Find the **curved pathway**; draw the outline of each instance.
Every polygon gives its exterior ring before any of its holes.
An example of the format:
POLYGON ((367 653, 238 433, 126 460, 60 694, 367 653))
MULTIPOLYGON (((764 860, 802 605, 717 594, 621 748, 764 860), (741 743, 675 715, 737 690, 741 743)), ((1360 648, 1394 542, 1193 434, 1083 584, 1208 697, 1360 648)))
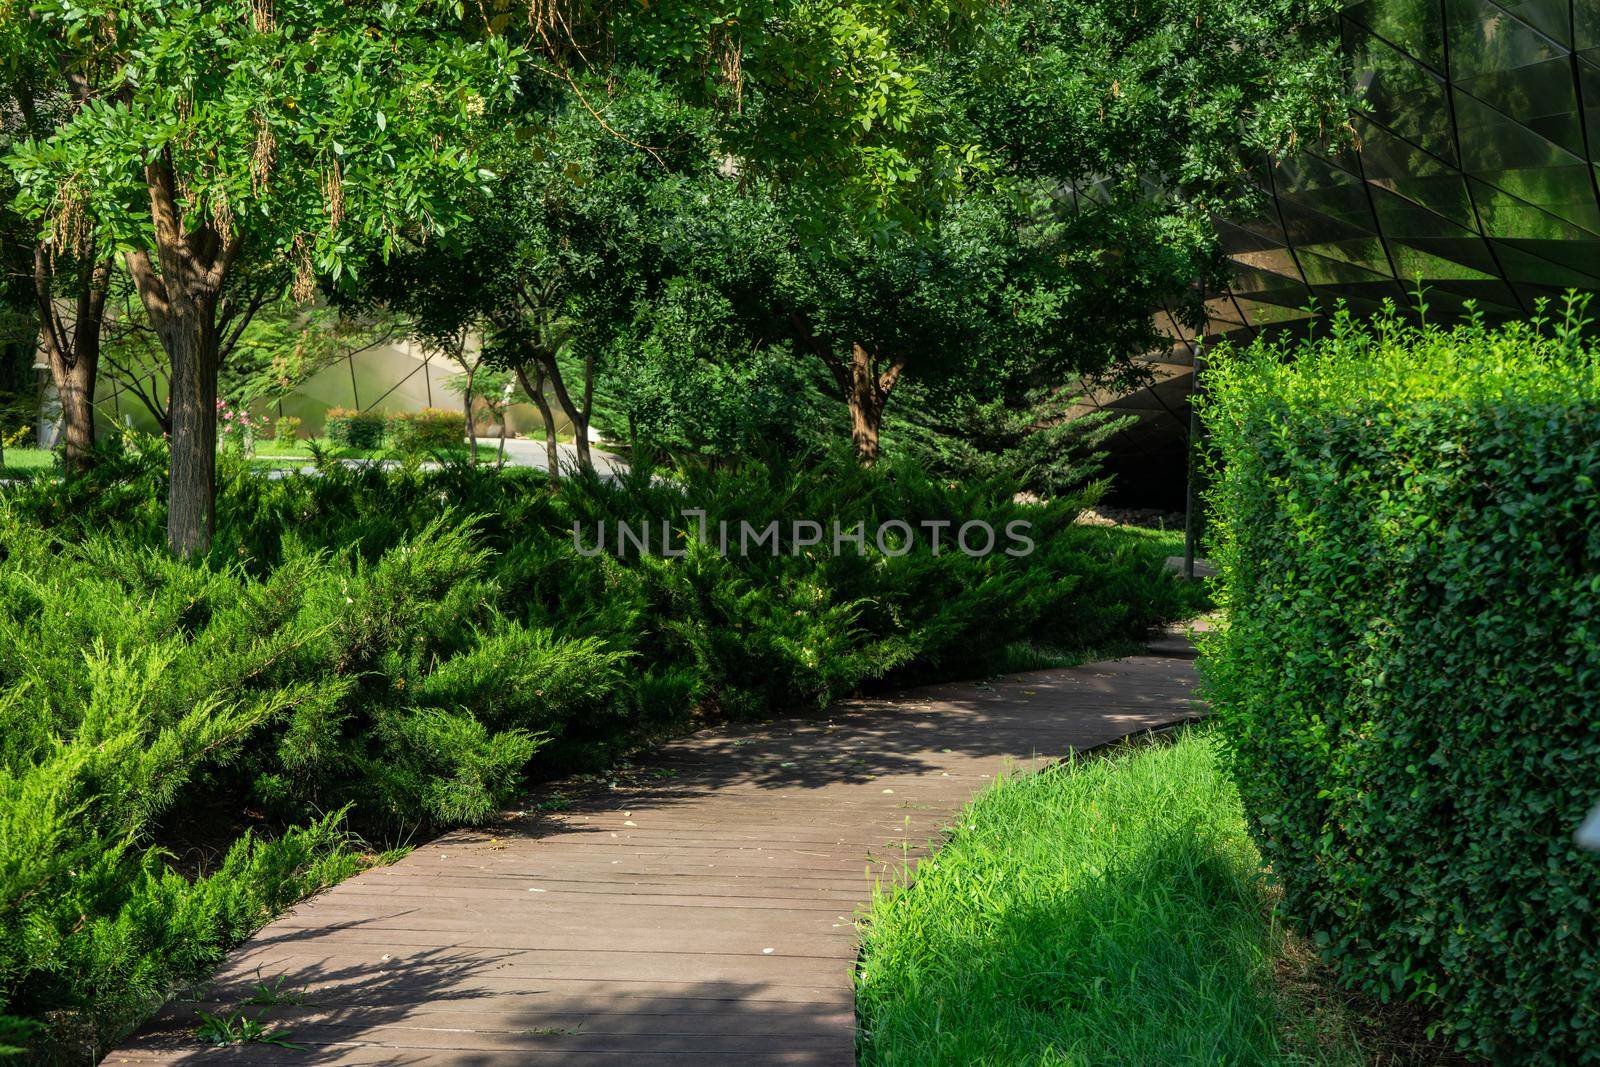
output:
POLYGON ((296 907, 233 953, 200 1000, 175 1000, 106 1064, 229 1062, 657 1067, 854 1063, 852 970, 857 951, 855 920, 877 879, 895 878, 966 801, 999 774, 1195 715, 1188 641, 1172 634, 1141 657, 982 682, 951 683, 833 705, 825 713, 697 734, 665 745, 623 779, 551 788, 491 829, 447 833, 389 867, 372 870, 296 907), (197 1011, 235 1013, 263 982, 283 989, 277 1005, 243 1007, 303 1050, 261 1045, 207 1050, 192 1037, 197 1011))

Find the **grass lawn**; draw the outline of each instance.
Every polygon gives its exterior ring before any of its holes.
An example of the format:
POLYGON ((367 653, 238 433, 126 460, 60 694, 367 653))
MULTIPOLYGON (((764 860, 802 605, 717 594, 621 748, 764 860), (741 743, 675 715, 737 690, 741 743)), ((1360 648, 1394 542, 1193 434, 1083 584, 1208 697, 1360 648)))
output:
POLYGON ((1082 528, 1087 535, 1092 536, 1096 534, 1145 546, 1153 553, 1165 558, 1182 555, 1185 547, 1185 531, 1180 527, 1164 529, 1128 524, 1113 526, 1086 526, 1082 528))
POLYGON ((916 882, 879 893, 867 926, 858 986, 862 1064, 1358 1064, 1367 1062, 1336 997, 1321 997, 1310 956, 1274 923, 1258 854, 1247 835, 1239 799, 1204 728, 1186 731, 1173 743, 1138 745, 992 786, 963 813, 948 844, 917 871, 916 882))
POLYGON ((0 464, 0 474, 9 475, 28 474, 51 470, 55 464, 55 454, 47 449, 13 447, 4 449, 3 464, 0 464))
MULTIPOLYGON (((53 451, 28 448, 7 448, 4 452, 4 463, 0 465, 0 476, 24 475, 52 471, 56 466, 56 455, 53 451)), ((308 441, 299 441, 293 449, 280 446, 274 439, 257 443, 256 453, 251 462, 257 466, 296 468, 313 462, 308 441)), ((397 454, 387 449, 368 450, 338 447, 324 440, 316 442, 338 459, 395 459, 397 454)), ((498 440, 492 443, 480 442, 476 451, 480 462, 493 463, 498 460, 498 440)), ((464 442, 460 450, 451 454, 464 458, 468 451, 464 442)))
MULTIPOLYGON (((312 462, 311 441, 299 440, 291 447, 282 446, 274 439, 257 442, 254 456, 251 462, 259 466, 292 468, 304 466, 312 462)), ((400 458, 399 454, 387 448, 373 449, 361 449, 338 446, 325 439, 319 439, 314 442, 328 454, 338 459, 383 460, 400 458)), ((492 443, 479 442, 477 451, 478 461, 493 463, 499 456, 498 439, 492 443)), ((453 450, 450 455, 465 458, 468 452, 465 441, 458 450, 453 450)))

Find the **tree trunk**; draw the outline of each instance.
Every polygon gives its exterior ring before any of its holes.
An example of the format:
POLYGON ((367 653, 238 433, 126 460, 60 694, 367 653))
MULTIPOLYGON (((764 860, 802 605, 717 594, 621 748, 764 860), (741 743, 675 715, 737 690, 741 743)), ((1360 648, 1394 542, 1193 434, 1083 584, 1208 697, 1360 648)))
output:
POLYGON ((210 550, 215 527, 216 412, 220 341, 217 321, 220 296, 243 240, 237 235, 223 236, 208 220, 191 229, 184 218, 170 159, 164 155, 145 167, 159 272, 144 249, 127 250, 125 259, 151 322, 161 340, 169 361, 170 470, 168 496, 168 549, 178 557, 189 560, 210 550))
POLYGON ((537 365, 534 382, 530 383, 523 367, 519 366, 516 371, 522 387, 538 408, 543 422, 546 447, 548 480, 552 488, 558 484, 560 476, 559 445, 552 411, 544 391, 545 374, 542 365, 537 365))
POLYGON ((97 353, 87 359, 81 348, 71 366, 62 366, 59 361, 53 359, 51 369, 61 406, 64 432, 63 467, 68 476, 84 473, 90 467, 95 443, 93 402, 96 385, 97 353))
POLYGON ((849 369, 849 385, 846 395, 851 419, 852 439, 858 459, 863 467, 872 467, 880 457, 880 434, 883 415, 888 399, 888 389, 882 389, 870 355, 861 344, 852 346, 852 354, 849 369))
MULTIPOLYGON (((556 358, 553 353, 540 361, 543 371, 548 375, 555 396, 564 413, 572 424, 574 435, 574 445, 579 466, 586 471, 594 471, 588 439, 588 412, 580 410, 574 403, 567 389, 556 358)), ((586 384, 586 389, 592 387, 586 384)))
POLYGON ((592 348, 587 348, 584 361, 584 378, 582 408, 582 435, 579 447, 580 462, 589 470, 594 470, 590 450, 589 429, 591 422, 593 407, 594 381, 594 358, 592 348))
POLYGON ((789 315, 794 338, 801 346, 815 354, 833 377, 847 405, 851 419, 852 441, 859 461, 863 467, 872 467, 880 457, 880 436, 883 417, 891 394, 908 362, 905 356, 895 357, 886 369, 879 371, 877 356, 860 342, 852 344, 848 363, 838 356, 827 339, 818 336, 808 317, 798 311, 789 315))
POLYGON ((186 560, 209 551, 215 527, 215 476, 217 441, 217 340, 213 316, 200 313, 171 315, 163 335, 171 367, 169 415, 171 425, 168 512, 168 549, 186 560))
POLYGON ((74 318, 69 326, 58 314, 55 291, 57 278, 51 268, 48 249, 40 244, 34 251, 34 293, 40 317, 40 339, 61 407, 64 440, 63 465, 68 477, 85 472, 91 464, 94 444, 94 396, 97 384, 104 306, 110 278, 110 261, 92 262, 93 251, 78 272, 73 296, 74 318))
POLYGON ((469 465, 476 465, 477 459, 477 437, 473 410, 475 369, 467 371, 464 392, 464 407, 469 449, 469 465))

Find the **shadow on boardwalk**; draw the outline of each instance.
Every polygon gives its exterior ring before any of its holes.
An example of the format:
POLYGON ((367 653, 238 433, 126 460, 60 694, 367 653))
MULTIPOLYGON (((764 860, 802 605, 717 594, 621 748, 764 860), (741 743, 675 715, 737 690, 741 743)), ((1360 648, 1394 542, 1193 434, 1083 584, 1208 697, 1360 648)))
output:
POLYGON ((705 983, 628 989, 609 982, 580 986, 564 983, 484 978, 484 958, 440 949, 410 957, 401 965, 359 968, 315 965, 283 973, 285 989, 305 998, 302 1003, 237 1007, 258 985, 255 977, 220 983, 199 1000, 175 1002, 128 1049, 107 1058, 106 1063, 395 1064, 507 1065, 516 1063, 619 1064, 648 1067, 659 1064, 847 1064, 853 1062, 854 1007, 849 997, 838 998, 830 1011, 801 989, 757 983, 705 983), (214 1014, 241 1010, 298 1048, 263 1043, 227 1048, 205 1047, 193 1038, 199 1010, 214 1014))
POLYGON ((201 1003, 173 1002, 107 1063, 259 1062, 483 1064, 544 1063, 646 1067, 656 1064, 846 1064, 854 1061, 855 916, 877 880, 901 877, 963 804, 997 775, 1194 716, 1192 663, 1184 657, 1148 655, 1111 663, 930 687, 836 705, 822 713, 701 733, 662 746, 627 777, 581 786, 556 784, 492 827, 446 834, 391 866, 365 873, 291 910, 232 955, 201 1003), (197 1007, 213 1014, 243 1011, 285 1031, 303 1052, 258 1045, 220 1050, 200 1048, 193 1036, 197 1007), (259 982, 305 992, 305 1002, 247 1006, 259 982), (559 794, 565 811, 539 810, 559 794))

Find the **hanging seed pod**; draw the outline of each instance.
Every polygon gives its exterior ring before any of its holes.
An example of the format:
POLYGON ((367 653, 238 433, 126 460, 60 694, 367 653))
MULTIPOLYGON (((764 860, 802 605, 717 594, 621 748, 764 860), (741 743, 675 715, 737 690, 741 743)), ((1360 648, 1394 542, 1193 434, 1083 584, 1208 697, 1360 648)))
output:
POLYGON ((345 216, 342 170, 337 159, 333 159, 322 171, 320 181, 325 207, 330 223, 330 229, 337 229, 345 216))
POLYGON ((276 140, 270 125, 260 113, 256 111, 253 115, 255 135, 250 162, 251 179, 253 191, 259 195, 264 191, 269 175, 276 160, 277 145, 276 140))
POLYGON ((58 198, 56 209, 50 221, 49 253, 53 264, 58 253, 83 254, 91 248, 92 231, 83 199, 70 190, 65 190, 58 198))
POLYGON ((742 48, 735 34, 722 30, 713 37, 713 51, 718 57, 719 72, 723 82, 731 87, 733 92, 735 111, 742 111, 743 80, 742 63, 742 48))
POLYGON ((271 33, 275 28, 275 21, 272 0, 253 0, 251 16, 252 25, 259 33, 271 33))
POLYGON ((224 188, 219 187, 212 196, 210 202, 212 224, 225 243, 232 238, 234 218, 227 192, 224 188))
POLYGON ((291 257, 295 262, 296 273, 291 289, 291 296, 298 303, 310 303, 315 296, 316 285, 310 247, 303 234, 297 234, 292 242, 291 257))

